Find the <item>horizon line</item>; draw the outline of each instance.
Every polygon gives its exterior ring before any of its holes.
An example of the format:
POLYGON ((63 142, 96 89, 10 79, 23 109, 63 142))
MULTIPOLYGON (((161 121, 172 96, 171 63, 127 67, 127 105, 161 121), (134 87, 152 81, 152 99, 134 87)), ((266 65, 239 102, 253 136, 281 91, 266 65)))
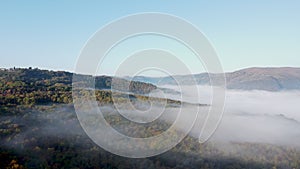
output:
MULTIPOLYGON (((243 70, 252 69, 280 69, 287 68, 296 69, 300 69, 300 65, 299 67, 291 66, 249 66, 251 67, 246 67, 238 69, 236 69, 232 71, 224 71, 224 73, 231 73, 243 70)), ((33 69, 44 70, 49 71, 60 72, 77 73, 72 70, 55 69, 39 67, 30 66, 28 67, 0 67, 0 70, 6 70, 23 69, 33 69)), ((154 77, 152 78, 158 77, 156 78, 163 77, 169 77, 167 76, 134 76, 137 77, 154 77)), ((92 75, 95 76, 115 76, 111 74, 98 74, 96 75, 92 75)), ((190 75, 195 75, 209 73, 209 72, 197 72, 193 73, 190 75)), ((175 74, 172 76, 183 76, 188 74, 175 74)), ((122 77, 132 77, 129 75, 125 75, 123 76, 119 76, 122 77)), ((213 74, 220 74, 218 73, 210 73, 213 74)), ((89 74, 82 74, 83 75, 91 75, 89 74)), ((79 73, 77 74, 81 74, 81 73, 79 73)))

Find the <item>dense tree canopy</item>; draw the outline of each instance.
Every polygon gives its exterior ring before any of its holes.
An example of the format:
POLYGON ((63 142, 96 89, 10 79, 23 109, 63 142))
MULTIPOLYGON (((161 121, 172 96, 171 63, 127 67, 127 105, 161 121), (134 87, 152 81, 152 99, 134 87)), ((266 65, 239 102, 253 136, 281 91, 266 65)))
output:
MULTIPOLYGON (((0 105, 12 106, 19 105, 27 105, 31 106, 37 104, 62 103, 72 103, 72 80, 73 74, 68 72, 58 71, 51 71, 35 69, 7 69, 5 70, 0 70, 0 105)), ((146 94, 157 88, 154 85, 145 83, 132 81, 132 82, 119 78, 114 78, 114 84, 116 83, 118 85, 113 89, 120 89, 120 92, 126 88, 125 85, 129 85, 129 92, 140 94, 146 94)), ((105 89, 111 89, 112 80, 113 78, 108 76, 98 76, 94 78, 95 80, 95 89, 97 89, 98 94, 99 98, 103 98, 103 101, 112 101, 108 99, 104 99, 104 97, 108 97, 112 93, 106 90, 104 91, 98 91, 105 89)), ((85 79, 92 76, 85 75, 81 83, 85 83, 85 79)))

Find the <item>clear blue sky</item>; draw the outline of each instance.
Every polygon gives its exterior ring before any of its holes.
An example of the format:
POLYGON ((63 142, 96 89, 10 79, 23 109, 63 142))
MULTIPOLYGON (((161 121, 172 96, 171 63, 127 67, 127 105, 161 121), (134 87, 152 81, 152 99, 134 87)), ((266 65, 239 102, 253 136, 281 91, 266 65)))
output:
POLYGON ((300 67, 300 1, 296 0, 279 1, 275 0, 229 1, 205 1, 153 0, 149 1, 133 0, 123 1, 125 0, 95 1, 60 1, 56 0, 50 1, 5 1, 0 1, 0 67, 36 67, 48 69, 72 71, 80 51, 84 44, 93 33, 107 23, 126 15, 143 12, 160 12, 172 14, 183 18, 189 21, 198 27, 209 39, 217 50, 221 62, 225 71, 231 71, 247 67, 258 66, 287 66, 300 67))

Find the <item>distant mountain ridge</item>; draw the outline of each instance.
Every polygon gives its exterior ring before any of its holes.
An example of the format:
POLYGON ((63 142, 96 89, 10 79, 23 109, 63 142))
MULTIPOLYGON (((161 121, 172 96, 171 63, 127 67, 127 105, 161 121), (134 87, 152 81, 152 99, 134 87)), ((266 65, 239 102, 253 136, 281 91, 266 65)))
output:
MULTIPOLYGON (((300 90, 300 68, 284 67, 277 68, 273 68, 253 67, 254 68, 249 68, 227 73, 225 73, 227 86, 228 89, 245 90, 262 90, 271 91, 294 90, 300 90)), ((195 78, 196 84, 201 85, 210 85, 210 80, 209 76, 217 76, 217 74, 200 73, 202 74, 186 75, 181 75, 162 77, 149 77, 139 76, 134 78, 135 81, 138 81, 150 83, 157 85, 176 85, 175 78, 179 81, 180 84, 187 85, 193 85, 193 77, 195 78)))

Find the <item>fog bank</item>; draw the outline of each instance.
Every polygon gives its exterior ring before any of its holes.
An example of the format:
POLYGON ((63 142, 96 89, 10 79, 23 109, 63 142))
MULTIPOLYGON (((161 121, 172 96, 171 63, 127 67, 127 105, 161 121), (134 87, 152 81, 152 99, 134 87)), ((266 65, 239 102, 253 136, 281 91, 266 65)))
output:
MULTIPOLYGON (((216 141, 251 142, 260 143, 266 143, 295 146, 300 146, 300 91, 287 91, 279 92, 257 91, 245 91, 227 90, 225 104, 225 108, 222 120, 218 128, 211 139, 211 140, 216 141)), ((212 92, 210 86, 198 86, 200 103, 211 104, 212 92)), ((181 86, 181 88, 189 97, 187 101, 194 102, 198 100, 192 96, 196 96, 195 91, 189 90, 190 86, 181 86)), ((199 136, 202 126, 198 125, 191 130, 191 135, 195 137, 199 136)), ((167 97, 173 99, 177 99, 179 98, 178 94, 167 93, 167 97)), ((163 86, 161 87, 177 90, 176 86, 163 86)), ((205 117, 207 116, 203 115, 196 120, 203 122, 205 117)))

